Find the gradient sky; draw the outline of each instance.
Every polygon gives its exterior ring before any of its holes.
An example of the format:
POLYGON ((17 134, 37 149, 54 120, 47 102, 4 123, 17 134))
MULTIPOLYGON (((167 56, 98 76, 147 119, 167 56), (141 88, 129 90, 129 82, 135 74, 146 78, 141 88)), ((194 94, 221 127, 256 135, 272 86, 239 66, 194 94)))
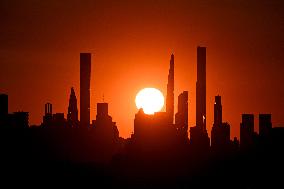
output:
POLYGON ((0 0, 0 92, 9 94, 9 112, 21 110, 30 111, 30 124, 40 124, 44 110, 44 104, 49 101, 53 104, 54 112, 62 112, 66 114, 71 85, 75 87, 77 97, 79 101, 79 52, 93 52, 92 61, 91 102, 91 119, 95 118, 97 102, 101 102, 103 94, 109 105, 109 113, 117 123, 121 137, 129 137, 133 129, 134 116, 137 111, 134 103, 136 92, 145 87, 155 87, 161 90, 165 95, 170 56, 171 52, 175 54, 175 101, 178 94, 185 90, 189 90, 189 125, 194 126, 195 120, 196 46, 207 46, 207 128, 210 134, 213 121, 213 113, 214 95, 222 95, 223 119, 231 124, 231 137, 239 135, 239 126, 241 119, 241 113, 255 113, 255 128, 258 129, 257 113, 272 113, 273 125, 284 125, 284 52, 284 1, 269 0, 211 0, 195 1, 146 0, 142 1, 128 0, 99 1, 69 0, 64 1, 54 0, 45 1, 39 0, 0 0))

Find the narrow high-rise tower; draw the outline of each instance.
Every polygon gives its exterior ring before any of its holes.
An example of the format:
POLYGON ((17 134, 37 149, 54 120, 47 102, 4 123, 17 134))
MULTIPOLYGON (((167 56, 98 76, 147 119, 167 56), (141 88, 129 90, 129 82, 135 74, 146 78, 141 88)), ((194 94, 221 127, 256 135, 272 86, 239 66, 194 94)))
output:
POLYGON ((167 89, 166 106, 166 111, 169 117, 169 122, 172 123, 173 123, 174 113, 174 56, 172 53, 170 61, 170 67, 168 77, 167 89))
POLYGON ((219 96, 215 96, 214 111, 214 125, 218 126, 222 124, 222 107, 221 100, 221 96, 217 95, 219 96))
POLYGON ((88 128, 90 124, 90 87, 91 67, 91 53, 80 53, 80 126, 83 128, 88 128))
POLYGON ((206 131, 206 47, 199 47, 198 45, 197 50, 197 73, 196 92, 196 126, 202 130, 202 131, 206 131))
POLYGON ((70 127, 78 127, 78 113, 77 104, 77 100, 74 89, 72 86, 69 100, 68 112, 67 115, 67 120, 70 127))

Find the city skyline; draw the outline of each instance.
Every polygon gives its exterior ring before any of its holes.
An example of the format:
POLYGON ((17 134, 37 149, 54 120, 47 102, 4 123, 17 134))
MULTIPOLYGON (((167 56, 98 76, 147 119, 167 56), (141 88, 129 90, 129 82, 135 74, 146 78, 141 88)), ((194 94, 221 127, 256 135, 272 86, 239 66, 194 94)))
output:
POLYGON ((30 123, 39 125, 44 111, 42 107, 48 100, 54 104, 54 112, 66 112, 70 87, 74 87, 78 99, 80 99, 79 89, 78 54, 82 52, 89 52, 93 54, 92 61, 91 95, 91 120, 95 120, 96 110, 96 102, 101 101, 103 96, 111 105, 109 111, 117 123, 122 136, 129 137, 132 131, 132 119, 137 111, 134 102, 136 93, 142 88, 151 86, 159 89, 166 95, 166 87, 169 55, 175 53, 175 73, 176 77, 175 92, 175 112, 177 108, 177 95, 184 90, 189 91, 189 125, 195 125, 195 98, 196 66, 196 45, 207 46, 207 119, 209 136, 213 119, 214 96, 221 95, 224 108, 224 119, 230 123, 232 135, 239 137, 239 125, 242 113, 271 113, 273 124, 283 125, 284 90, 280 84, 284 82, 283 71, 283 19, 283 2, 279 1, 219 2, 182 1, 173 3, 145 1, 121 2, 112 1, 100 2, 83 2, 72 1, 56 3, 7 1, 3 1, 3 5, 1 10, 3 22, 0 51, 1 68, 0 73, 0 93, 8 93, 10 101, 9 108, 12 112, 22 110, 30 112, 30 123), (116 101, 118 95, 122 100, 116 101), (75 12, 81 12, 79 17, 75 12))
POLYGON ((21 171, 28 168, 21 168, 28 166, 31 172, 41 175, 52 174, 51 178, 55 178, 59 175, 60 179, 68 179, 68 183, 72 183, 70 176, 76 176, 77 181, 84 179, 88 176, 99 185, 115 187, 123 185, 132 186, 158 186, 164 188, 174 188, 183 186, 200 188, 202 186, 223 187, 227 188, 232 182, 235 187, 261 186, 263 182, 271 184, 271 180, 277 172, 277 168, 281 170, 283 156, 282 152, 283 146, 284 127, 273 126, 271 114, 263 113, 258 115, 243 113, 239 128, 240 132, 240 138, 235 137, 231 141, 230 136, 231 125, 227 122, 223 122, 223 107, 220 95, 215 96, 214 107, 214 120, 210 137, 207 129, 211 126, 205 125, 206 111, 205 101, 206 96, 206 47, 197 46, 197 68, 198 76, 196 84, 196 94, 202 98, 197 99, 196 106, 197 114, 196 125, 192 126, 188 124, 188 107, 189 101, 188 91, 184 91, 178 95, 178 112, 173 111, 174 97, 174 55, 172 54, 169 63, 169 72, 167 84, 166 111, 155 112, 154 114, 146 114, 141 107, 135 115, 133 127, 134 131, 129 138, 121 138, 116 122, 109 113, 109 103, 98 101, 96 119, 90 123, 90 92, 89 88, 91 72, 91 53, 80 53, 80 84, 84 87, 79 90, 84 102, 79 108, 82 109, 81 120, 78 120, 78 108, 75 90, 71 86, 67 116, 61 112, 54 112, 52 103, 47 102, 44 107, 45 112, 40 125, 29 125, 29 112, 18 111, 11 114, 8 110, 9 99, 7 94, 0 94, 0 112, 1 148, 5 155, 2 159, 5 174, 9 168, 15 169, 24 178, 21 171), (259 135, 255 131, 254 118, 259 119, 259 135), (199 183, 205 179, 211 182, 199 183), (260 181, 259 177, 265 177, 264 181, 260 181))
POLYGON ((227 188, 283 188, 282 172, 284 168, 284 86, 284 34, 284 0, 112 0, 51 0, 47 1, 31 0, 0 0, 0 152, 0 181, 3 185, 24 187, 53 185, 105 188, 227 188))
MULTIPOLYGON (((254 127, 255 123, 254 114, 248 114, 244 112, 241 115, 242 118, 240 124, 240 137, 232 136, 230 130, 230 126, 228 122, 223 122, 221 98, 219 95, 215 96, 214 107, 214 121, 212 125, 206 125, 206 82, 206 47, 197 46, 197 60, 196 62, 197 66, 196 95, 201 97, 196 100, 196 112, 200 112, 196 116, 196 125, 189 125, 188 120, 188 108, 189 102, 188 91, 184 91, 178 96, 177 111, 175 111, 174 104, 175 104, 174 85, 175 85, 174 72, 175 67, 174 60, 174 54, 171 54, 169 64, 169 70, 167 84, 167 93, 164 97, 166 101, 163 108, 166 112, 161 111, 157 112, 152 116, 159 115, 166 113, 167 117, 168 123, 176 125, 177 129, 185 128, 186 135, 191 141, 195 141, 196 136, 205 140, 208 140, 206 145, 211 146, 213 141, 213 147, 214 149, 216 139, 221 134, 226 139, 221 139, 221 143, 229 143, 231 139, 238 139, 245 138, 241 141, 245 141, 247 137, 250 138, 247 140, 253 140, 254 135, 260 131, 260 136, 267 132, 266 125, 270 123, 270 130, 272 127, 272 123, 271 114, 260 112, 258 127, 254 127), (244 129, 248 131, 249 135, 244 138, 244 129), (208 134, 207 127, 211 131, 211 135, 208 134), (182 104, 185 103, 186 107, 182 104)), ((77 108, 77 101, 74 87, 71 87, 71 91, 69 99, 69 105, 66 112, 58 113, 53 114, 52 107, 53 107, 52 103, 48 102, 45 105, 43 118, 40 125, 29 124, 29 112, 18 111, 14 111, 14 115, 23 113, 27 115, 25 127, 32 126, 32 127, 39 126, 56 128, 67 127, 93 128, 92 127, 94 120, 90 120, 90 106, 91 92, 89 88, 90 87, 92 60, 91 62, 92 53, 80 53, 80 57, 79 61, 80 67, 80 85, 84 87, 80 87, 80 101, 84 100, 84 105, 81 105, 79 111, 77 108), (78 114, 82 108, 84 115, 78 114), (78 119, 78 115, 80 115, 80 120, 78 119)), ((1 103, 4 106, 0 108, 2 113, 4 116, 8 110, 8 94, 1 94, 1 103)), ((104 102, 104 95, 103 97, 102 102, 97 102, 97 107, 102 107, 103 104, 109 105, 104 102)), ((104 111, 108 111, 108 106, 104 111)), ((141 111, 137 109, 137 114, 141 111)), ((244 143, 253 143, 253 141, 244 143)), ((240 143, 240 147, 244 144, 240 143)), ((134 126, 134 130, 135 132, 135 123, 134 126)), ((97 114, 101 114, 98 111, 97 114)))

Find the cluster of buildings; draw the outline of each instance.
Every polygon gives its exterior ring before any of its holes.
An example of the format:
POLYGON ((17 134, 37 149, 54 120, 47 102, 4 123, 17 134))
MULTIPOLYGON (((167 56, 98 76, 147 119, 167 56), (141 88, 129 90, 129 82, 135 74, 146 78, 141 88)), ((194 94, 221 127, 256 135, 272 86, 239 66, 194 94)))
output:
POLYGON ((0 127, 3 128, 28 128, 29 126, 29 114, 30 113, 21 111, 10 113, 8 111, 8 95, 6 94, 0 94, 0 127))
MULTIPOLYGON (((131 137, 133 143, 139 146, 145 146, 145 148, 153 147, 156 144, 161 142, 165 144, 169 143, 173 144, 182 142, 183 144, 190 145, 192 150, 203 152, 207 151, 210 149, 214 152, 218 153, 234 151, 240 148, 243 149, 249 149, 255 145, 259 138, 268 137, 271 135, 272 127, 271 118, 271 114, 259 114, 259 136, 254 129, 254 114, 243 114, 240 126, 240 142, 235 136, 233 140, 230 139, 230 125, 222 120, 222 109, 221 96, 215 96, 214 111, 214 121, 211 132, 211 143, 206 127, 206 47, 197 47, 197 71, 196 94, 196 125, 188 129, 188 96, 188 91, 183 91, 178 97, 178 111, 174 116, 174 55, 171 55, 169 72, 168 77, 166 103, 166 112, 158 112, 153 115, 147 115, 141 110, 135 115, 134 126, 134 132, 131 137), (190 138, 188 138, 188 130, 189 131, 190 138)), ((160 148, 162 145, 158 144, 160 148)))
MULTIPOLYGON (((244 149, 249 148, 254 145, 254 142, 258 136, 254 130, 254 114, 243 114, 240 126, 240 143, 237 138, 230 140, 230 125, 222 120, 222 109, 221 96, 215 96, 214 111, 214 121, 211 133, 211 145, 206 126, 206 47, 197 47, 197 71, 196 94, 196 126, 188 128, 188 91, 183 91, 178 97, 178 111, 174 113, 174 55, 172 54, 170 60, 170 65, 168 77, 166 103, 166 112, 157 112, 153 115, 146 115, 141 108, 135 116, 134 123, 134 131, 130 139, 133 144, 153 146, 158 144, 159 148, 165 144, 171 144, 176 143, 188 145, 199 150, 207 150, 211 147, 212 150, 217 152, 226 151, 232 149, 237 149, 239 146, 244 149), (188 138, 188 130, 190 133, 190 138, 188 138)), ((65 118, 64 113, 53 113, 51 103, 45 103, 45 112, 40 128, 67 128, 96 129, 101 137, 114 138, 119 139, 119 133, 115 122, 112 121, 112 117, 108 113, 108 103, 98 103, 96 119, 91 122, 90 117, 90 89, 91 67, 91 53, 80 53, 80 120, 78 114, 77 100, 74 88, 71 89, 67 114, 67 118, 65 118)), ((29 128, 29 117, 28 112, 15 112, 11 114, 8 113, 8 95, 0 94, 0 127, 25 128, 29 128)), ((268 137, 272 131, 271 114, 259 114, 259 136, 264 137, 268 137)))
MULTIPOLYGON (((96 132, 99 137, 104 137, 113 139, 118 140, 119 136, 119 132, 117 128, 116 123, 112 121, 112 117, 108 113, 108 103, 97 103, 97 111, 96 120, 90 121, 90 90, 91 68, 91 53, 80 53, 80 58, 80 121, 78 115, 77 98, 73 86, 70 93, 69 102, 66 119, 64 113, 53 113, 52 104, 48 102, 45 105, 45 112, 40 126, 32 126, 30 127, 37 128, 58 129, 63 128, 78 128, 86 130, 91 129, 96 132)), ((11 114, 8 113, 8 95, 4 94, 0 94, 0 128, 29 128, 29 116, 28 112, 15 112, 11 114)))

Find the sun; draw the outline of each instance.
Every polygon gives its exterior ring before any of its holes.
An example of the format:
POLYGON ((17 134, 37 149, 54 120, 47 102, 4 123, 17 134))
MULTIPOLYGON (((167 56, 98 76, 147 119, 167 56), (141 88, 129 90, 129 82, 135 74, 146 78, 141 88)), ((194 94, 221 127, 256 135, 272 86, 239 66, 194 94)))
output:
POLYGON ((163 108, 164 102, 164 97, 163 95, 158 89, 154 88, 144 88, 137 93, 135 101, 136 105, 136 106, 138 109, 142 108, 144 112, 144 113, 149 114, 154 114, 154 113, 159 111, 163 108))

